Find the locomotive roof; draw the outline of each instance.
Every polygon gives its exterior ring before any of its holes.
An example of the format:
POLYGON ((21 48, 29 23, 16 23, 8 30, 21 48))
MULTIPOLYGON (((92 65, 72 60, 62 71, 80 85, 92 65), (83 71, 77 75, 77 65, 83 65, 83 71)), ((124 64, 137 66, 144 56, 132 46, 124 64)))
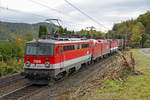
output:
POLYGON ((78 40, 80 39, 74 40, 75 39, 65 40, 60 40, 46 39, 41 39, 37 40, 33 40, 26 43, 34 43, 38 42, 41 43, 45 43, 58 44, 71 43, 78 43, 83 42, 81 43, 85 42, 89 42, 89 40, 80 40, 82 39, 78 40))

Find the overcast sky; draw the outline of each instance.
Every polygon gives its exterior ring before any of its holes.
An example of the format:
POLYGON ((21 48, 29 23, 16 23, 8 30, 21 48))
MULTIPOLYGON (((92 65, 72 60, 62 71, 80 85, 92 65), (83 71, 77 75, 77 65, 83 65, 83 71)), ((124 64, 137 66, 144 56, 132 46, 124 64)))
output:
POLYGON ((0 7, 9 8, 6 9, 0 8, 0 19, 1 21, 20 22, 30 23, 43 22, 45 19, 50 18, 57 18, 62 20, 61 25, 70 29, 77 30, 90 26, 94 26, 97 28, 96 29, 104 31, 105 30, 111 29, 114 23, 116 23, 130 19, 134 19, 138 17, 139 15, 144 13, 148 10, 150 10, 150 0, 67 0, 70 2, 92 17, 100 23, 103 25, 98 25, 98 24, 92 21, 73 8, 69 5, 63 0, 0 0, 0 7), (39 5, 31 1, 36 1, 46 6, 39 5), (13 11, 7 10, 12 9, 16 10, 18 11, 13 11), (47 6, 48 7, 50 8, 48 10, 47 6), (18 12, 19 9, 20 12, 18 12))

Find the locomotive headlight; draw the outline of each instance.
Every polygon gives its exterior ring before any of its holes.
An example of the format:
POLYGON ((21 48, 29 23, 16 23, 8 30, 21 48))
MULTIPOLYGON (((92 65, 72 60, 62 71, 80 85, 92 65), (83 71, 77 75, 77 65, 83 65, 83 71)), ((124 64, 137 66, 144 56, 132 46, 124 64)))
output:
POLYGON ((45 63, 45 67, 50 67, 50 65, 49 60, 46 60, 45 63))
POLYGON ((24 64, 28 67, 30 67, 30 65, 31 65, 29 61, 28 61, 24 64))
POLYGON ((49 62, 46 62, 45 65, 45 67, 50 67, 50 66, 49 62))
POLYGON ((45 63, 45 67, 49 68, 50 66, 50 60, 47 58, 46 57, 45 63))

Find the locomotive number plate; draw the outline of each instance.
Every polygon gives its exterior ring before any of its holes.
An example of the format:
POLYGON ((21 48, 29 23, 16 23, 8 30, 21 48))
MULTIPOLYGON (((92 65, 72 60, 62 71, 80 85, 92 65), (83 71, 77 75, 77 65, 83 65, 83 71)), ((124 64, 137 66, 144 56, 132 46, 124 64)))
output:
POLYGON ((34 60, 33 62, 37 64, 42 62, 40 61, 42 60, 34 60))

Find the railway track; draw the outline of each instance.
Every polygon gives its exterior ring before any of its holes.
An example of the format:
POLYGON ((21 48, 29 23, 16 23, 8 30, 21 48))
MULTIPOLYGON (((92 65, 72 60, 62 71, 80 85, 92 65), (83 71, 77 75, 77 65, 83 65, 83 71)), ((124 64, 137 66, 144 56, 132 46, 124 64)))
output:
MULTIPOLYGON (((106 65, 112 62, 113 56, 110 57, 106 58, 99 61, 97 63, 86 66, 74 74, 73 74, 70 76, 65 78, 61 81, 56 82, 48 86, 36 86, 29 84, 23 85, 22 87, 18 88, 17 88, 2 95, 0 95, 0 100, 41 100, 41 99, 45 100, 54 99, 54 100, 63 93, 69 89, 74 87, 79 86, 84 82, 88 80, 95 75, 96 75, 95 73, 99 72, 103 72, 106 65)), ((14 80, 15 82, 15 79, 14 80)))
POLYGON ((25 78, 19 74, 21 73, 17 73, 17 74, 7 76, 0 78, 0 88, 7 86, 18 81, 19 80, 21 80, 25 78))
MULTIPOLYGON (((103 73, 107 70, 108 67, 111 67, 109 66, 108 66, 113 60, 114 56, 115 56, 117 55, 113 55, 113 56, 103 59, 102 60, 88 66, 84 67, 80 70, 74 74, 70 75, 72 76, 67 77, 62 81, 61 82, 57 82, 52 86, 42 91, 28 99, 31 100, 42 100, 40 99, 47 100, 57 100, 59 96, 60 96, 64 93, 68 93, 66 92, 71 91, 73 90, 74 92, 73 88, 81 86, 81 85, 86 83, 88 81, 94 79, 92 78, 98 75, 96 74, 103 73)), ((102 74, 101 77, 103 77, 102 74)))
POLYGON ((31 84, 26 86, 25 86, 10 92, 11 93, 8 93, 2 96, 0 96, 0 100, 26 100, 31 96, 41 91, 42 91, 42 90, 47 88, 47 86, 36 86, 31 84))
POLYGON ((29 84, 28 80, 24 78, 24 77, 19 74, 21 73, 16 73, 18 74, 15 74, 7 76, 0 78, 0 96, 4 96, 3 95, 8 93, 19 88, 29 85, 29 84))

